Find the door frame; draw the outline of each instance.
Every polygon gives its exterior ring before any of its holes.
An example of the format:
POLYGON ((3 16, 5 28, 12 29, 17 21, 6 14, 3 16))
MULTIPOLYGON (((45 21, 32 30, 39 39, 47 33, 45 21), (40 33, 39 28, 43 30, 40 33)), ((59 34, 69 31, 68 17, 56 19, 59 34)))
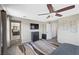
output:
POLYGON ((14 20, 10 20, 10 42, 11 40, 11 22, 20 23, 20 40, 21 38, 21 21, 14 20))

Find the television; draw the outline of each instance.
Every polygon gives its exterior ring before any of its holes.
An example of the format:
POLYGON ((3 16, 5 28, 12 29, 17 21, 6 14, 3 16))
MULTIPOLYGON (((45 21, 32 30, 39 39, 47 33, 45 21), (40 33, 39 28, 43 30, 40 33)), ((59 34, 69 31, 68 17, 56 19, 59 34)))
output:
POLYGON ((30 25, 30 29, 39 29, 39 24, 37 24, 31 23, 30 25))

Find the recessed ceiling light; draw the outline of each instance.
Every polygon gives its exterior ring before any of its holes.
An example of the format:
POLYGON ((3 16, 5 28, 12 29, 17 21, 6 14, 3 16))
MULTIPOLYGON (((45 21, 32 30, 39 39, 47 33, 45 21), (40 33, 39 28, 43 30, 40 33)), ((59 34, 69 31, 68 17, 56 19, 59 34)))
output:
POLYGON ((27 16, 22 16, 25 18, 27 16))

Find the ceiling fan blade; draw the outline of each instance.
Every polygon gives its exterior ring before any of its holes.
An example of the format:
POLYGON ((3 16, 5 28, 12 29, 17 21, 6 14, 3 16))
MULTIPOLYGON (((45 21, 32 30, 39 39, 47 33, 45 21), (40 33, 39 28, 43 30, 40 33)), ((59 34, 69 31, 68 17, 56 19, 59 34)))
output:
POLYGON ((42 15, 47 15, 51 13, 54 13, 55 12, 53 8, 52 4, 47 4, 47 7, 50 13, 38 14, 39 16, 42 15))
POLYGON ((53 13, 54 11, 52 4, 47 4, 47 7, 50 13, 53 13))
POLYGON ((58 10, 55 12, 59 13, 57 12, 62 12, 70 9, 75 8, 75 5, 73 5, 66 7, 58 10))
POLYGON ((55 17, 56 16, 61 17, 63 15, 56 13, 55 17))
POLYGON ((47 15, 51 13, 45 13, 43 14, 38 14, 39 16, 42 15, 47 15))

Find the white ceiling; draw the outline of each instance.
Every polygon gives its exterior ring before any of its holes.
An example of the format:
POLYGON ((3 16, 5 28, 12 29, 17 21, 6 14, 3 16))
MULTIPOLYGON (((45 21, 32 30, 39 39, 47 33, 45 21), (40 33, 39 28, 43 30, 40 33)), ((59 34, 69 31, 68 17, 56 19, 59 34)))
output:
MULTIPOLYGON (((47 13, 49 13, 48 9, 46 5, 47 4, 5 4, 3 5, 2 5, 7 12, 7 14, 15 16, 20 17, 27 19, 35 20, 40 21, 48 21, 53 20, 51 21, 56 20, 59 18, 60 18, 72 15, 77 14, 79 13, 79 5, 75 5, 76 7, 70 10, 59 13, 63 15, 62 17, 53 16, 52 14, 51 18, 47 19, 45 18, 49 15, 38 16, 38 14, 47 13)), ((52 4, 52 5, 54 8, 54 10, 56 10, 66 7, 71 5, 69 4, 52 4)))

